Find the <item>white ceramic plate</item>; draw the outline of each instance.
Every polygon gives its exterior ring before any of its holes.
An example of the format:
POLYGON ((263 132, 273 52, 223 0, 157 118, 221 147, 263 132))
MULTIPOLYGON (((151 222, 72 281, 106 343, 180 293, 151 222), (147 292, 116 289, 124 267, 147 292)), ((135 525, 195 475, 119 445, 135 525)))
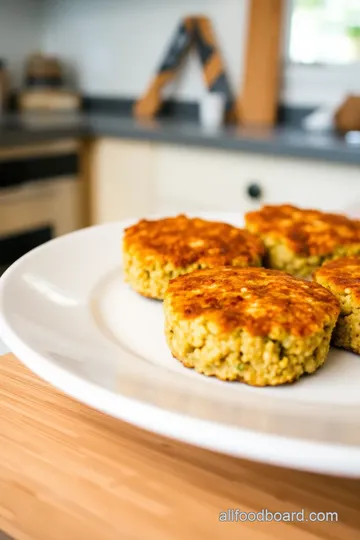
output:
MULTIPOLYGON (((314 375, 302 378, 297 384, 275 388, 251 388, 238 383, 227 383, 205 377, 185 368, 170 355, 164 339, 162 303, 142 298, 130 290, 123 282, 120 248, 123 229, 130 221, 88 228, 52 241, 34 250, 16 262, 0 279, 0 333, 6 344, 30 369, 62 391, 99 410, 144 428, 197 445, 232 455, 307 470, 360 477, 360 358, 344 351, 331 350, 327 363, 314 375)), ((201 214, 205 217, 242 225, 242 218, 230 214, 201 214)))

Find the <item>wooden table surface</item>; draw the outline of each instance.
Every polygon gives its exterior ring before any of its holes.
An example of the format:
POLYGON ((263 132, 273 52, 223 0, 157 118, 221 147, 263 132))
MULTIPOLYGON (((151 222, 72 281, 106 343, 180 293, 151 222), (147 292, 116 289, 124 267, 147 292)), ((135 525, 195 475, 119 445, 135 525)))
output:
POLYGON ((0 529, 18 540, 227 540, 360 540, 360 481, 322 476, 283 469, 235 459, 192 447, 151 434, 105 416, 57 392, 26 369, 11 355, 0 357, 0 529), (337 512, 339 522, 219 522, 219 513, 228 509, 258 512, 264 509, 274 512, 337 512))

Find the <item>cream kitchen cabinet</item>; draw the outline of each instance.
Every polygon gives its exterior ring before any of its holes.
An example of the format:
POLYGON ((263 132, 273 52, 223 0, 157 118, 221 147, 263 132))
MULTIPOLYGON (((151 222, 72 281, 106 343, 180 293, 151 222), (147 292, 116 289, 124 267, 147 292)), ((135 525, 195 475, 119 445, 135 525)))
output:
POLYGON ((315 207, 325 210, 341 211, 360 202, 360 166, 348 165, 296 158, 281 157, 251 153, 186 147, 141 141, 114 139, 95 140, 90 146, 91 223, 102 223, 132 217, 136 218, 154 213, 171 214, 180 212, 219 211, 245 212, 265 204, 290 203, 305 207, 315 207))
POLYGON ((154 175, 153 169, 154 155, 152 143, 114 139, 100 139, 91 143, 88 151, 89 157, 88 162, 90 181, 90 214, 92 223, 97 224, 125 219, 129 217, 139 217, 152 212, 154 191, 153 187, 154 175))
POLYGON ((290 203, 305 207, 315 207, 325 210, 341 210, 354 205, 354 201, 360 201, 360 166, 329 163, 320 161, 255 154, 196 148, 192 149, 167 145, 159 145, 156 149, 154 169, 155 178, 153 207, 155 211, 160 213, 189 211, 226 211, 245 212, 264 204, 290 203))

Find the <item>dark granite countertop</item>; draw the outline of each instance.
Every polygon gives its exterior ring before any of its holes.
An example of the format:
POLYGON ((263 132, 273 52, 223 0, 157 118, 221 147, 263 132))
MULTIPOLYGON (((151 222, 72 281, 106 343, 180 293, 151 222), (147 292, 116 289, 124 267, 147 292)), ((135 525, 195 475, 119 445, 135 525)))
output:
POLYGON ((330 132, 312 133, 289 127, 279 127, 272 129, 229 127, 218 130, 207 130, 195 123, 170 120, 138 121, 129 117, 105 114, 65 114, 19 115, 6 116, 0 119, 0 148, 19 145, 44 142, 72 137, 114 137, 126 139, 157 141, 166 143, 216 149, 298 157, 360 165, 360 145, 349 144, 342 138, 330 132))

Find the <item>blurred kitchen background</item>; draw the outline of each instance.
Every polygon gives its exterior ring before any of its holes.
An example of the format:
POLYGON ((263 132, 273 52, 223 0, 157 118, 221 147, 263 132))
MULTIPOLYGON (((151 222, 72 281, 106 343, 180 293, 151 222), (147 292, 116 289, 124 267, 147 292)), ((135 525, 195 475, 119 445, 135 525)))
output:
POLYGON ((50 239, 85 226, 155 213, 171 214, 179 212, 220 211, 244 212, 267 203, 287 203, 360 215, 360 0, 0 0, 0 272, 29 250, 50 239), (191 23, 181 25, 182 20, 194 17, 201 18, 200 30, 189 30, 191 23))

